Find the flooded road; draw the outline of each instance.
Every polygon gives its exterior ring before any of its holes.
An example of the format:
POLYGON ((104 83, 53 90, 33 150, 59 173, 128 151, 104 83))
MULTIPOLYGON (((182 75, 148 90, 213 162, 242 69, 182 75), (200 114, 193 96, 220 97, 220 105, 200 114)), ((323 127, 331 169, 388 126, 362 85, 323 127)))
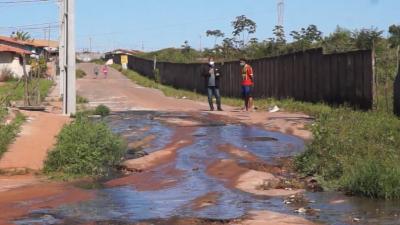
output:
MULTIPOLYGON (((292 188, 283 187, 279 185, 259 184, 254 190, 245 183, 248 179, 242 180, 247 174, 250 179, 260 174, 279 183, 281 177, 288 175, 282 164, 282 159, 298 154, 304 149, 304 142, 299 138, 274 132, 270 132, 254 126, 249 126, 205 113, 197 114, 142 112, 129 112, 111 115, 106 121, 115 133, 122 135, 129 143, 130 148, 126 155, 127 160, 123 167, 125 175, 101 183, 98 189, 90 190, 94 197, 78 203, 61 204, 57 207, 43 207, 32 210, 30 214, 13 221, 17 225, 35 224, 241 224, 239 221, 255 211, 267 211, 301 217, 316 223, 329 224, 400 224, 397 216, 400 211, 397 202, 380 204, 376 201, 348 197, 335 193, 304 193, 306 202, 301 204, 289 204, 285 199, 297 191, 292 188), (313 213, 294 212, 303 207, 313 208, 313 213), (176 222, 180 219, 188 219, 186 222, 176 222), (197 222, 188 220, 198 218, 197 222)), ((299 222, 294 224, 312 224, 299 222)))

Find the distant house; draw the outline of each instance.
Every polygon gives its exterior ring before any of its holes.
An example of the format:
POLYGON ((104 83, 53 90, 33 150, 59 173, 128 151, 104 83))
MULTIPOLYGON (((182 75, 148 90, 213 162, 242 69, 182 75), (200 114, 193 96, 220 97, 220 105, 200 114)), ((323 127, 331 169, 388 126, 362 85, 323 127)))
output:
MULTIPOLYGON (((19 78, 23 76, 24 75, 22 57, 29 57, 31 54, 31 52, 21 48, 6 45, 0 44, 0 73, 4 68, 11 70, 15 76, 15 77, 19 78)), ((29 72, 30 68, 30 66, 26 66, 27 72, 29 72)))
MULTIPOLYGON (((42 56, 50 58, 58 55, 58 42, 54 41, 46 40, 41 40, 23 41, 10 37, 4 36, 0 36, 0 71, 6 67, 10 69, 14 73, 17 78, 23 77, 22 58, 24 55, 27 59, 32 58, 38 58, 42 56)), ((27 65, 27 72, 30 72, 30 67, 31 66, 27 65)))
POLYGON ((23 41, 10 37, 4 36, 0 36, 0 44, 6 45, 23 49, 31 52, 31 57, 48 56, 50 57, 58 54, 58 42, 49 40, 41 40, 23 41))

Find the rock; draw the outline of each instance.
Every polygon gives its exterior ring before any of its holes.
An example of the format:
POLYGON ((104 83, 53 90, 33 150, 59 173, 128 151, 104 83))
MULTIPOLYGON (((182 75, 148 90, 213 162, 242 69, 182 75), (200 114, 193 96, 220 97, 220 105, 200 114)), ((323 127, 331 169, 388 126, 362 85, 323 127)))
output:
POLYGON ((310 177, 306 179, 306 182, 307 190, 314 192, 322 192, 323 190, 322 186, 318 183, 317 179, 313 177, 310 177))
POLYGON ((307 209, 302 207, 294 211, 297 213, 301 214, 305 214, 307 211, 307 209))

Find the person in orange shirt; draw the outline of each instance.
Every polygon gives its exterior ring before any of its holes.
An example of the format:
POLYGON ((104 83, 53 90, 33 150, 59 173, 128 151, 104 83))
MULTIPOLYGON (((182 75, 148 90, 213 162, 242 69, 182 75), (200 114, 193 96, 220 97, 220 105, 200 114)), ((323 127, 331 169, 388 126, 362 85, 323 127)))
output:
POLYGON ((243 59, 240 59, 241 70, 242 80, 241 84, 242 86, 242 98, 243 96, 246 111, 253 109, 253 102, 252 91, 254 84, 254 76, 252 67, 248 64, 246 63, 246 59, 241 58, 243 59))

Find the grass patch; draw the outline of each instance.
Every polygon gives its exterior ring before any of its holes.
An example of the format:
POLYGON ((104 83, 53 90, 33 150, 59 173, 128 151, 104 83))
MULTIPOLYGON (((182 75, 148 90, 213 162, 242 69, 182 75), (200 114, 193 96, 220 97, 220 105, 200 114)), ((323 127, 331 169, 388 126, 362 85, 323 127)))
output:
POLYGON ((76 77, 77 79, 81 79, 85 77, 87 75, 86 72, 81 69, 76 69, 76 77))
MULTIPOLYGON (((9 100, 14 101, 18 101, 23 99, 24 93, 24 87, 22 82, 17 85, 18 81, 13 80, 5 83, 1 86, 0 87, 0 100, 4 97, 10 95, 9 100)), ((37 82, 39 86, 40 94, 42 102, 46 97, 48 95, 49 91, 53 85, 53 81, 46 79, 36 79, 31 82, 37 82)))
POLYGON ((21 126, 25 120, 25 116, 18 112, 15 118, 11 123, 7 125, 3 124, 3 120, 5 115, 4 110, 0 110, 0 111, 4 111, 2 112, 0 112, 0 157, 7 151, 8 147, 14 140, 19 131, 21 126))
POLYGON ((307 146, 306 152, 299 156, 296 161, 297 168, 303 173, 311 175, 316 175, 326 186, 343 190, 348 193, 375 198, 396 199, 400 199, 400 165, 398 162, 400 155, 400 120, 393 115, 380 112, 363 112, 346 109, 333 109, 330 111, 319 115, 316 122, 312 128, 314 139, 312 143, 307 146))
POLYGON ((86 113, 80 113, 72 123, 64 127, 57 138, 57 142, 54 149, 49 153, 45 163, 44 172, 51 177, 66 179, 84 177, 97 177, 107 175, 115 165, 119 164, 126 148, 123 140, 112 132, 104 122, 94 122, 89 120, 86 113))
MULTIPOLYGON (((305 152, 296 157, 295 162, 298 171, 306 175, 315 176, 326 189, 342 190, 350 194, 365 196, 372 198, 400 199, 400 166, 398 162, 400 158, 400 120, 392 114, 385 110, 373 111, 357 111, 345 106, 333 107, 321 103, 317 104, 301 102, 288 99, 284 100, 268 99, 255 99, 255 105, 264 110, 267 106, 277 105, 286 111, 295 112, 302 112, 317 118, 311 127, 314 138, 312 142, 306 146, 305 152)), ((193 100, 206 101, 207 97, 201 94, 185 90, 176 89, 170 86, 160 84, 131 70, 121 70, 126 76, 141 86, 160 89, 165 95, 180 98, 185 97, 193 100)), ((235 98, 223 98, 223 104, 234 106, 242 106, 242 100, 235 98)), ((117 70, 122 68, 118 65, 113 65, 117 70)))

